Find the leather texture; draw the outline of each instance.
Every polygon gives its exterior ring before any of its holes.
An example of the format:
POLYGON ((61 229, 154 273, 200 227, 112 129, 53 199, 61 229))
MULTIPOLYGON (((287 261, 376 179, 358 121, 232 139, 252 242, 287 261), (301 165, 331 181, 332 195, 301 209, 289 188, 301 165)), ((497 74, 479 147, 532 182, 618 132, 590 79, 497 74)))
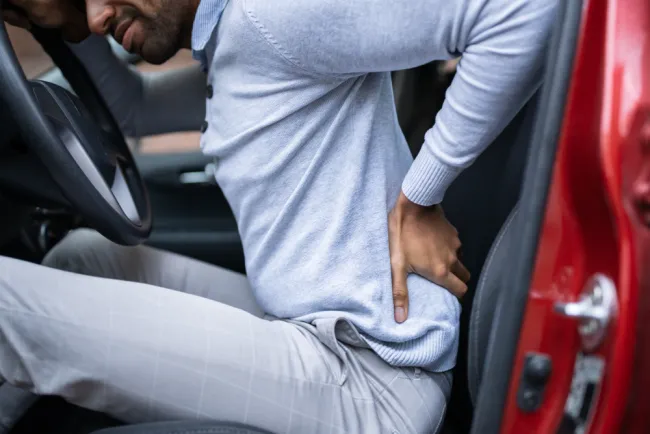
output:
POLYGON ((467 373, 468 377, 468 386, 472 404, 476 404, 479 389, 492 327, 497 305, 503 284, 503 278, 509 270, 508 266, 510 246, 516 233, 517 226, 515 222, 518 214, 518 208, 514 208, 498 235, 489 253, 477 287, 472 310, 470 314, 469 340, 467 373))

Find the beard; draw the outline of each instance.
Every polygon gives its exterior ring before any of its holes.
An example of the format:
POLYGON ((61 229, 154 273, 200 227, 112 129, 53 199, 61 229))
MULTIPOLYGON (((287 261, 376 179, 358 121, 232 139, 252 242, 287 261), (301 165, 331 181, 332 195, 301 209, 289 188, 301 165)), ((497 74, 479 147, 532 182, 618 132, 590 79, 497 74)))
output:
POLYGON ((142 45, 140 55, 146 62, 157 65, 164 63, 176 54, 181 49, 180 38, 174 37, 175 33, 171 34, 166 32, 161 31, 158 23, 155 24, 157 25, 145 28, 146 36, 142 45))
POLYGON ((192 15, 185 0, 149 0, 156 11, 148 16, 144 16, 135 10, 126 13, 134 13, 136 19, 143 25, 143 41, 138 54, 147 62, 153 64, 162 64, 171 58, 183 47, 183 43, 187 38, 186 32, 191 32, 192 22, 192 15))

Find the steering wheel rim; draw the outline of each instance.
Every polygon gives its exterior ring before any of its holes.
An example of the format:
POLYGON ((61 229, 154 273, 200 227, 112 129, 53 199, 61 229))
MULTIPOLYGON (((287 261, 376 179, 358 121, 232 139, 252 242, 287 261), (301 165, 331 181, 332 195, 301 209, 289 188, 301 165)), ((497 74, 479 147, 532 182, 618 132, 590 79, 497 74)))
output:
MULTIPOLYGON (((64 42, 58 31, 35 28, 31 32, 63 73, 78 97, 51 83, 27 81, 8 37, 4 21, 0 21, 0 101, 11 109, 11 114, 26 145, 41 161, 69 204, 79 213, 89 225, 114 242, 124 245, 136 245, 147 239, 152 228, 152 212, 148 193, 131 152, 118 125, 84 67, 64 42)), ((2 2, 0 2, 0 16, 2 11, 2 2)))

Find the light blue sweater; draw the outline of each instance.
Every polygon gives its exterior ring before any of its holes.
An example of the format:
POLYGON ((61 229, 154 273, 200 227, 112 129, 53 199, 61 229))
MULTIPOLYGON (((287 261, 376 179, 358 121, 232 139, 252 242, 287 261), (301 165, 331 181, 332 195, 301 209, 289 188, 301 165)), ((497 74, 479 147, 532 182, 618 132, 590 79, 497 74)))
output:
MULTIPOLYGON (((206 106, 207 130, 200 141, 203 151, 217 162, 216 177, 235 214, 244 246, 248 276, 260 306, 273 316, 311 322, 329 318, 347 319, 359 329, 371 347, 390 364, 444 371, 453 367, 458 343, 459 303, 449 292, 413 274, 407 279, 410 298, 409 318, 403 325, 394 322, 388 242, 387 216, 401 189, 412 201, 425 205, 439 203, 451 181, 489 145, 533 93, 539 83, 544 49, 553 20, 555 0, 229 0, 219 20, 223 0, 202 0, 195 22, 193 40, 196 56, 204 61, 214 94, 206 106), (414 164, 396 118, 389 71, 420 65, 436 59, 449 59, 463 54, 446 102, 414 164)), ((145 81, 141 100, 149 98, 145 81)))

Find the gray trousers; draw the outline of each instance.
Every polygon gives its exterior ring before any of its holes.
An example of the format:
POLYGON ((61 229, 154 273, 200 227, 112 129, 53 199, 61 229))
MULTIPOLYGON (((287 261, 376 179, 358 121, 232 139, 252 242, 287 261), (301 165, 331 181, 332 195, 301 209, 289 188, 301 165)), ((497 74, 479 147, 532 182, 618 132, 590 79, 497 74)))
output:
POLYGON ((245 423, 277 433, 433 433, 439 431, 451 385, 450 373, 433 374, 416 369, 390 367, 363 345, 355 329, 344 322, 335 320, 314 325, 274 319, 264 315, 256 303, 245 276, 181 256, 146 247, 127 248, 115 245, 91 230, 74 231, 45 258, 45 267, 0 256, 0 377, 11 384, 44 395, 58 395, 75 404, 112 415, 127 422, 200 419, 245 423))

